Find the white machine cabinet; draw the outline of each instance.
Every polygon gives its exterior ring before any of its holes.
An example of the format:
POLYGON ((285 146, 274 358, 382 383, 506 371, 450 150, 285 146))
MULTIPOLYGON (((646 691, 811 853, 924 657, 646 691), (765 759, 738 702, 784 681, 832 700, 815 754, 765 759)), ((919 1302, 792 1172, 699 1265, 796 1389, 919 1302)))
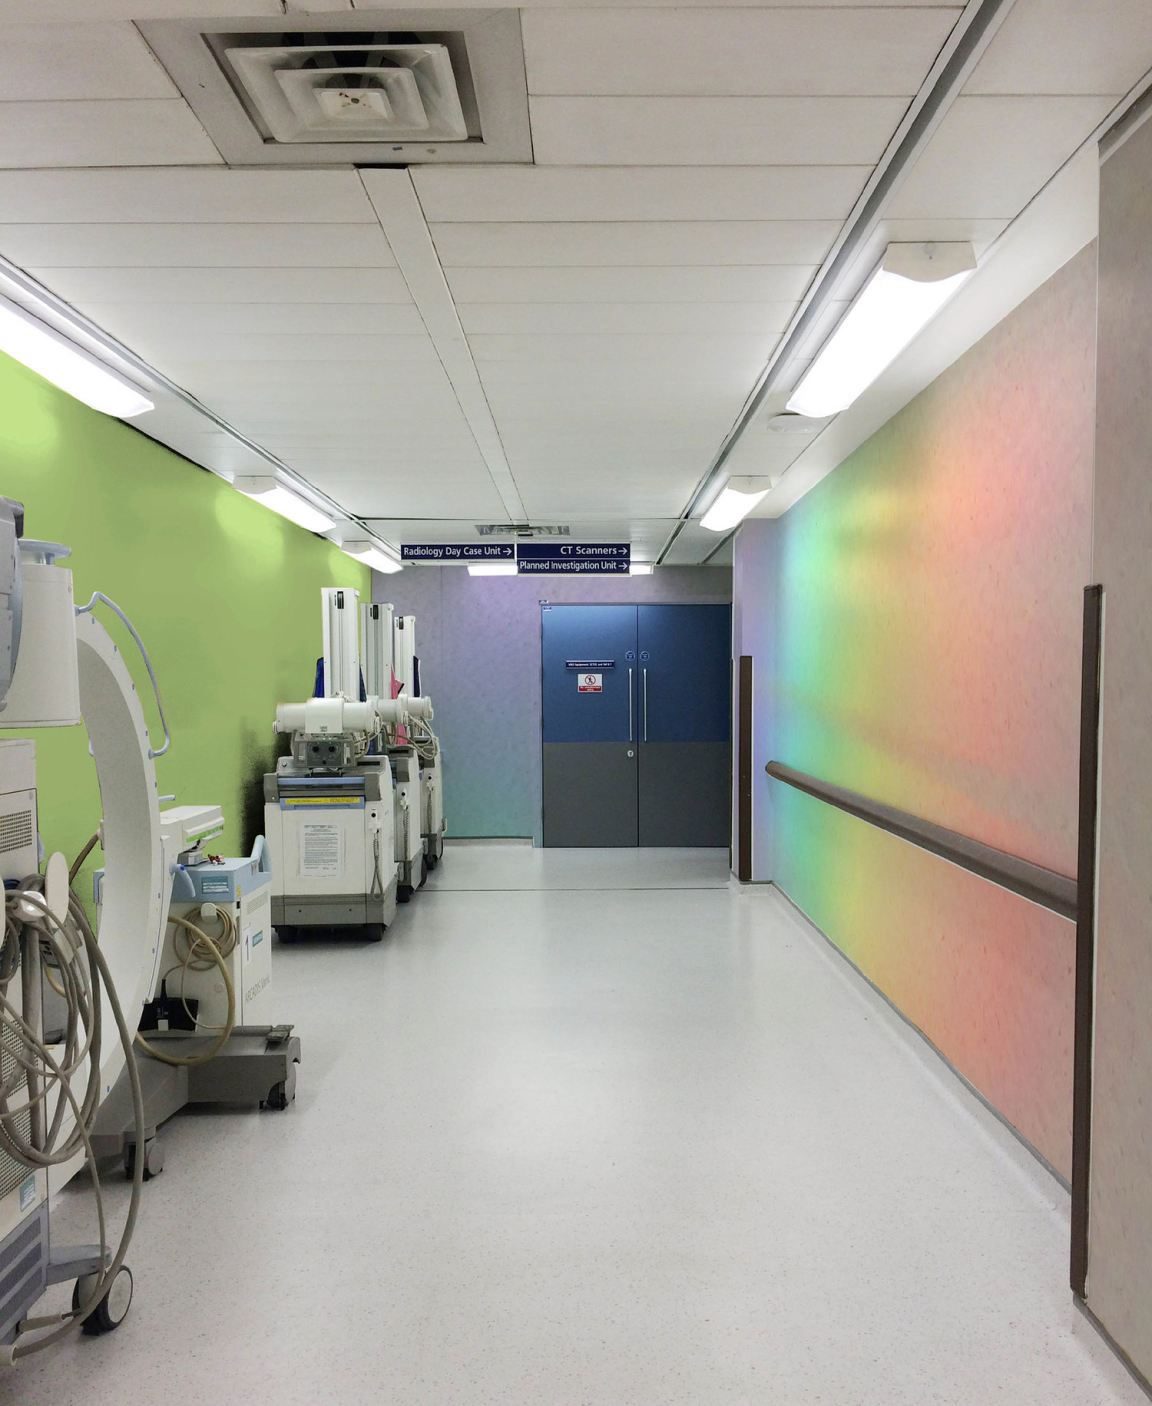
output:
POLYGON ((392 770, 387 756, 363 757, 350 772, 319 775, 300 774, 291 757, 281 758, 276 773, 265 776, 265 828, 273 870, 271 893, 272 922, 282 938, 295 936, 295 929, 311 927, 367 926, 375 939, 394 917, 397 898, 397 872, 394 830, 392 770))

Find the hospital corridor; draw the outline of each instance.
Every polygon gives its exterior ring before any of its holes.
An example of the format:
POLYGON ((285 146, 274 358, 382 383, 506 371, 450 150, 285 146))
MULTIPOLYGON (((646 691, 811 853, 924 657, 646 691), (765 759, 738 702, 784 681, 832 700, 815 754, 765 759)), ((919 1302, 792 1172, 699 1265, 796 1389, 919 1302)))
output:
POLYGON ((731 887, 724 851, 535 851, 524 845, 459 845, 387 945, 341 949, 353 979, 334 979, 329 954, 318 948, 289 951, 276 982, 309 1016, 298 1028, 310 1052, 292 1120, 213 1113, 173 1122, 170 1155, 188 1174, 149 1184, 151 1236, 132 1256, 140 1281, 163 1288, 139 1302, 121 1330, 133 1345, 94 1364, 82 1339, 18 1379, 12 1401, 141 1402, 174 1370, 177 1342, 181 1399, 438 1403, 503 1401, 703 1403, 972 1401, 1138 1403, 1142 1394, 1062 1292, 1068 1199, 1047 1173, 778 893, 731 887))
POLYGON ((1152 1397, 1152 731, 1152 4, 1140 0, 397 0, 0 0, 0 1304, 0 1406, 1138 1406, 1152 1397))

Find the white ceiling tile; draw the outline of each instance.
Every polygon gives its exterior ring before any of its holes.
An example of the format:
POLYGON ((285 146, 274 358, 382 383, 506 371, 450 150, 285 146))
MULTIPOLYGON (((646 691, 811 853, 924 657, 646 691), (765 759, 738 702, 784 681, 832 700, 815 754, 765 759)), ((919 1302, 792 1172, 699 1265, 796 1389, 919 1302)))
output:
MULTIPOLYGON (((526 485, 523 490, 525 503, 531 521, 547 522, 558 518, 565 521, 574 516, 602 512, 620 502, 613 480, 619 483, 626 466, 616 465, 613 472, 594 479, 583 476, 569 487, 561 490, 526 485)), ((684 477, 667 481, 663 485, 647 484, 630 487, 627 506, 638 517, 674 516, 681 510, 686 499, 696 485, 684 477)))
POLYGON ((1145 0, 1017 0, 967 84, 967 94, 1102 94, 1119 96, 1127 92, 1152 65, 1152 6, 1145 0))
POLYGON ((401 272, 395 268, 217 268, 207 267, 65 268, 33 269, 29 272, 60 296, 77 305, 92 303, 235 303, 249 306, 266 303, 324 304, 328 303, 413 304, 401 272))
POLYGON ((68 225, 0 223, 0 252, 23 267, 50 268, 220 267, 287 268, 317 266, 322 268, 395 267, 395 263, 379 225, 290 225, 228 224, 206 225, 144 224, 80 224, 68 225))
MULTIPOLYGON (((280 0, 83 0, 84 20, 129 20, 215 16, 280 17, 285 12, 280 0)), ((74 22, 77 18, 77 0, 0 0, 0 23, 45 22, 74 22)))
POLYGON ((446 512, 468 511, 477 521, 507 521, 500 498, 490 483, 486 486, 478 479, 459 486, 451 482, 428 487, 408 475, 387 486, 373 487, 356 484, 345 485, 338 479, 333 479, 331 491, 344 502, 349 511, 360 517, 383 513, 418 515, 424 517, 446 512))
POLYGON ((870 172, 871 167, 803 166, 763 167, 607 167, 561 168, 533 166, 509 167, 455 167, 427 165, 411 172, 427 219, 432 222, 518 221, 741 220, 843 219, 848 215, 870 172))
POLYGON ((756 335, 683 335, 659 334, 571 335, 562 336, 473 334, 468 338, 476 363, 498 361, 526 361, 534 365, 574 361, 600 365, 623 362, 630 365, 642 362, 649 366, 662 362, 683 366, 703 361, 711 365, 733 368, 762 364, 771 351, 776 339, 772 333, 756 335))
POLYGON ((378 223, 357 174, 349 170, 261 170, 217 168, 172 171, 162 168, 0 171, 0 205, 7 223, 290 223, 321 224, 378 223))
POLYGON ((182 98, 59 102, 0 102, 0 168, 186 164, 220 163, 222 158, 182 98))
MULTIPOLYGON (((286 11, 280 0, 84 0, 85 19, 128 19, 224 16, 280 18, 286 11)), ((46 22, 75 20, 77 0, 0 0, 0 22, 46 22)), ((891 5, 892 0, 769 0, 770 6, 792 8, 826 7, 837 8, 882 7, 891 5)), ((491 0, 421 0, 419 8, 462 10, 490 8, 491 0)), ((559 4, 566 8, 602 7, 604 0, 540 0, 524 8, 547 8, 559 4)), ((683 0, 615 0, 619 4, 636 4, 641 7, 673 8, 683 0)), ((954 6, 955 0, 916 0, 915 8, 954 6)), ((730 8, 731 0, 694 0, 700 8, 730 8)), ((326 8, 328 0, 314 8, 326 8)), ((306 8, 302 3, 291 8, 306 8)))
POLYGON ((396 363, 407 365, 440 365, 428 335, 338 335, 324 334, 299 335, 227 333, 150 333, 144 330, 122 338, 126 345, 163 373, 170 364, 193 361, 256 362, 271 365, 297 362, 310 370, 316 366, 376 366, 381 374, 389 374, 396 363))
POLYGON ((529 93, 558 95, 913 95, 918 89, 961 11, 957 9, 914 10, 905 8, 858 10, 738 8, 651 10, 627 9, 529 11, 522 20, 529 93))
POLYGON ((730 363, 695 362, 684 368, 656 362, 622 368, 617 359, 586 362, 515 359, 507 356, 486 363, 483 380, 490 399, 500 400, 501 419, 518 417, 549 425, 558 415, 629 426, 645 420, 652 414, 673 415, 677 424, 689 425, 718 398, 726 404, 733 397, 739 402, 750 387, 746 367, 735 373, 730 363), (540 406, 534 413, 525 407, 540 406))
POLYGON ((726 333, 781 333, 792 315, 796 303, 591 303, 567 303, 460 304, 459 311, 465 333, 525 333, 564 336, 571 334, 657 333, 720 335, 726 333))
POLYGON ((0 102, 18 101, 177 98, 179 93, 132 23, 122 22, 6 25, 0 44, 0 102))
POLYGON ((760 266, 584 267, 448 268, 446 275, 457 304, 503 303, 514 304, 591 302, 596 303, 744 303, 794 301, 802 295, 815 272, 815 265, 775 265, 760 266))
POLYGON ((1013 218, 1091 133, 1113 104, 1107 97, 1045 97, 961 96, 951 108, 927 148, 896 195, 887 213, 891 219, 923 217, 1013 218))
POLYGON ((286 435, 282 432, 266 435, 262 442, 277 453, 304 455, 337 463, 351 463, 394 456, 399 453, 409 456, 417 448, 427 452, 430 465, 458 461, 462 454, 482 466, 478 451, 462 417, 456 421, 442 420, 435 426, 429 426, 422 415, 413 415, 407 418, 395 420, 386 435, 371 428, 349 433, 337 423, 318 427, 309 434, 286 435))
POLYGON ((663 165, 871 165, 878 160, 907 106, 905 99, 881 97, 696 97, 692 98, 626 97, 538 97, 530 100, 535 160, 542 165, 658 166, 663 165))
POLYGON ((188 336, 215 339, 239 333, 260 336, 339 334, 349 336, 346 359, 359 359, 364 335, 426 335, 419 312, 413 304, 326 303, 197 303, 81 303, 80 308, 89 318, 121 340, 128 341, 136 335, 166 339, 182 349, 188 336))
MULTIPOLYGON (((622 266, 820 264, 840 229, 838 222, 725 222, 590 223, 575 225, 545 224, 448 224, 431 226, 441 261, 447 268, 491 266, 510 268, 556 266, 618 265, 622 266)), ((4 248, 4 229, 0 226, 0 248, 4 248)))

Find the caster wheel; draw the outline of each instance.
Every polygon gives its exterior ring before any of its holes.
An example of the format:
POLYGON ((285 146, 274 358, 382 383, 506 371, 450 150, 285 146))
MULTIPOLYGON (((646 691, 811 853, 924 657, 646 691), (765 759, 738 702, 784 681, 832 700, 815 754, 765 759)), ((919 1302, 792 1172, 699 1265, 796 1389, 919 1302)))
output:
POLYGON ((420 873, 417 887, 423 887, 427 878, 429 868, 426 859, 423 855, 420 862, 420 873))
POLYGON ((287 1109, 295 1097, 296 1074, 294 1065, 289 1072, 288 1078, 275 1084, 262 1104, 263 1109, 282 1111, 287 1109))
MULTIPOLYGON (((158 1138, 151 1138, 144 1143, 144 1158, 143 1181, 148 1181, 162 1172, 164 1165, 164 1156, 163 1145, 158 1138)), ((137 1144, 131 1143, 126 1146, 124 1154, 124 1162, 126 1178, 132 1180, 135 1173, 135 1161, 137 1153, 137 1144)))
POLYGON ((281 944, 289 944, 297 941, 298 929, 292 926, 285 925, 276 927, 277 938, 281 944))
MULTIPOLYGON (((128 1266, 122 1265, 98 1305, 83 1322, 81 1331, 90 1336, 102 1335, 114 1331, 124 1320, 130 1308, 133 1294, 133 1278, 128 1266)), ((98 1279, 97 1275, 85 1275, 76 1280, 72 1301, 73 1312, 78 1311, 90 1298, 98 1279)))
POLYGON ((380 924, 366 924, 363 930, 364 936, 367 941, 375 943, 379 942, 383 939, 384 931, 384 925, 380 924))
POLYGON ((410 885, 401 883, 397 887, 396 899, 398 903, 405 904, 410 901, 413 893, 413 889, 410 885))

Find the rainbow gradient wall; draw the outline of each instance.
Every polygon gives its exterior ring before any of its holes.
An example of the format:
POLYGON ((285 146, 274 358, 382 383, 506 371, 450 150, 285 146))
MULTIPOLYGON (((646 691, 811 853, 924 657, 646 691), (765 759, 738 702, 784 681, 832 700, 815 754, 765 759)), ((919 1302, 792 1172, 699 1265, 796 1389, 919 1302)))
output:
POLYGON ((1089 580, 1094 409, 1095 247, 1090 245, 781 518, 745 523, 737 540, 734 586, 737 651, 755 657, 755 879, 775 881, 1064 1176, 1070 1169, 1073 924, 764 776, 771 757, 1070 876, 1075 873, 1081 594, 1089 580))

